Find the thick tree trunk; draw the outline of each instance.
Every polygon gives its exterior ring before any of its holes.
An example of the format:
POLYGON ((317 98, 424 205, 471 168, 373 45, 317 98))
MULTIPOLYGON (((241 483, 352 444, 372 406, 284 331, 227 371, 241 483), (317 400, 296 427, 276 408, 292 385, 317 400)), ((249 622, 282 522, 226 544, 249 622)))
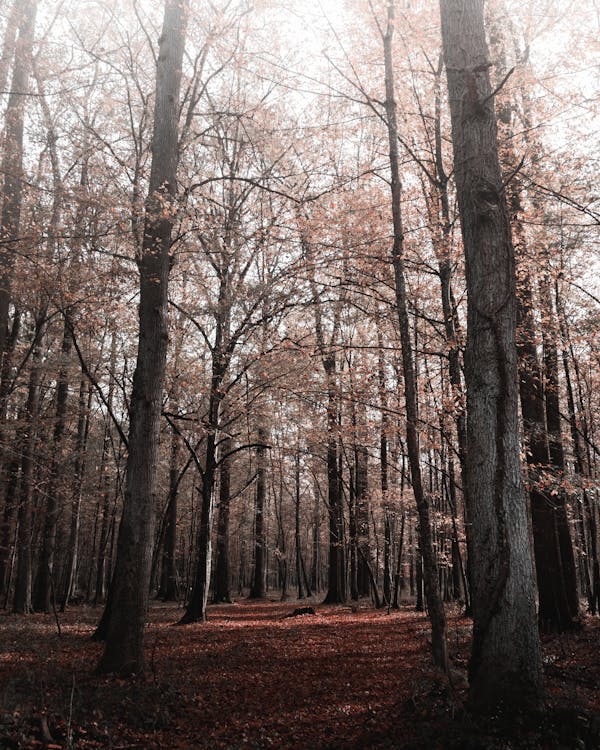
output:
POLYGON ((159 45, 150 182, 146 209, 143 244, 140 260, 139 345, 130 404, 131 410, 124 505, 119 534, 116 565, 111 588, 111 604, 105 650, 99 665, 100 672, 116 672, 126 675, 142 671, 144 667, 143 636, 148 603, 156 504, 155 491, 163 388, 167 349, 168 280, 171 262, 171 243, 177 175, 179 98, 188 4, 182 0, 166 0, 163 27, 159 45))
POLYGON ((25 0, 20 11, 18 37, 15 46, 14 65, 5 121, 4 153, 2 163, 3 186, 0 227, 0 357, 4 356, 8 332, 9 310, 14 262, 19 246, 17 241, 20 235, 21 201, 23 186, 23 147, 25 107, 29 99, 28 91, 37 7, 37 0, 25 0))
POLYGON ((474 630, 470 663, 471 705, 485 712, 497 711, 499 705, 521 709, 540 705, 542 694, 541 653, 535 613, 535 588, 520 458, 517 375, 515 266, 510 229, 498 157, 497 132, 484 27, 483 0, 440 0, 444 52, 448 83, 457 191, 466 263, 468 298, 468 326, 465 368, 467 391, 467 450, 466 463, 470 512, 473 525, 472 598, 474 630))
POLYGON ((2 53, 0 57, 0 91, 6 91, 8 77, 16 46, 17 32, 21 23, 22 15, 24 9, 22 0, 13 0, 12 6, 8 16, 2 42, 2 53))
POLYGON ((418 426, 417 389, 408 311, 404 265, 404 233, 401 206, 402 193, 395 94, 394 86, 393 39, 395 21, 394 14, 394 0, 390 0, 388 7, 388 23, 386 32, 383 36, 384 50, 386 99, 385 104, 387 120, 391 176, 392 209, 394 236, 392 254, 395 282, 396 301, 401 338, 406 416, 407 442, 412 485, 419 518, 419 531, 420 547, 423 560, 423 576, 432 631, 432 649, 434 663, 444 671, 448 671, 446 621, 443 603, 438 584, 437 564, 432 535, 429 502, 425 494, 422 481, 418 426))

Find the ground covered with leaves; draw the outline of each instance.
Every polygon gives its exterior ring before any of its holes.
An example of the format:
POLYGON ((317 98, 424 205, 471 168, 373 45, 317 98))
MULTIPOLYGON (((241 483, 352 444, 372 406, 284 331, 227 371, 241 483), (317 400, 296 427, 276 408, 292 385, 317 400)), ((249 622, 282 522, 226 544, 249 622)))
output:
POLYGON ((263 748, 309 749, 418 748, 464 749, 571 748, 590 750, 600 748, 600 626, 597 619, 587 618, 581 631, 544 640, 544 655, 548 701, 547 711, 537 716, 497 717, 485 723, 468 715, 463 708, 470 622, 456 615, 448 620, 455 691, 450 695, 445 682, 430 666, 427 619, 408 607, 393 613, 369 608, 315 606, 316 614, 287 618, 296 602, 243 602, 209 608, 209 623, 174 627, 182 611, 173 606, 153 605, 147 635, 148 668, 146 674, 130 681, 93 675, 102 646, 89 640, 100 611, 74 607, 61 617, 61 637, 52 616, 36 614, 26 618, 0 613, 0 748, 92 749, 263 748))

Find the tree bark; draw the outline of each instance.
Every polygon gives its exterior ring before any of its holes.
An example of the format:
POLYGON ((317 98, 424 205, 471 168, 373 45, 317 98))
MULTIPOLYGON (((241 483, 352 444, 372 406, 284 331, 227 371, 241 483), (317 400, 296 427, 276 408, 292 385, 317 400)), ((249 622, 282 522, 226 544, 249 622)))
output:
POLYGON ((249 598, 254 599, 260 599, 266 597, 266 526, 265 522, 266 500, 266 429, 261 426, 258 431, 257 464, 257 475, 255 505, 255 545, 253 575, 249 598))
POLYGON ((21 472, 18 513, 18 534, 17 541, 18 547, 17 568, 13 608, 15 613, 26 614, 32 612, 32 514, 33 478, 39 414, 40 386, 40 342, 44 313, 37 318, 35 325, 31 368, 29 377, 28 396, 25 411, 25 421, 26 425, 23 437, 21 463, 21 472))
POLYGON ((407 442, 412 485, 419 518, 419 531, 420 547, 423 560, 423 577, 432 631, 432 650, 434 663, 444 671, 448 671, 446 620, 443 603, 438 584, 437 564, 432 535, 429 501, 425 494, 422 482, 418 428, 417 390, 408 311, 404 265, 404 233, 401 206, 402 193, 394 80, 393 39, 395 25, 394 0, 390 0, 388 7, 388 18, 387 31, 383 34, 386 100, 385 105, 387 120, 391 177, 392 209, 394 237, 392 251, 392 258, 395 281, 395 292, 401 339, 406 416, 407 442))
POLYGON ((92 384, 83 375, 80 382, 77 432, 73 468, 72 498, 68 547, 66 557, 66 562, 62 577, 61 595, 60 597, 61 611, 64 611, 71 597, 77 593, 77 576, 79 557, 80 518, 82 489, 86 462, 86 457, 90 423, 90 413, 93 390, 92 384))
POLYGON ((517 375, 515 265, 510 228, 498 157, 497 130, 484 29, 483 0, 440 0, 443 44, 448 83, 457 192, 465 256, 468 298, 468 323, 465 369, 467 392, 467 482, 473 532, 472 597, 474 627, 470 666, 470 700, 472 707, 491 714, 501 706, 521 709, 540 706, 543 689, 540 645, 535 612, 535 588, 520 458, 517 375))
POLYGON ((202 480, 200 519, 198 534, 196 571, 191 595, 185 612, 179 623, 183 624, 206 621, 212 562, 212 532, 214 512, 214 493, 217 465, 217 438, 220 414, 220 408, 223 396, 221 387, 224 371, 218 362, 220 349, 217 347, 213 354, 213 371, 209 401, 208 431, 205 455, 205 462, 202 480))
POLYGON ((55 578, 54 563, 58 517, 64 497, 64 489, 62 485, 63 449, 64 435, 66 427, 69 387, 69 360, 72 344, 69 320, 65 317, 61 350, 61 359, 57 381, 55 414, 51 450, 51 461, 45 511, 42 542, 33 594, 33 606, 36 612, 50 612, 52 607, 52 590, 59 584, 55 578))
POLYGON ((165 519, 163 552, 161 566, 161 581, 158 597, 164 601, 177 601, 178 593, 176 562, 177 528, 178 504, 178 494, 180 477, 179 472, 179 457, 181 449, 181 437, 173 430, 171 438, 171 445, 169 467, 169 493, 165 519))
POLYGON ((111 604, 105 650, 98 668, 100 672, 116 672, 127 676, 144 670, 144 627, 148 603, 156 504, 155 493, 163 388, 167 349, 168 280, 171 263, 171 236, 174 217, 178 155, 178 131, 179 99, 188 5, 182 0, 166 0, 164 18, 157 65, 156 95, 149 194, 146 202, 143 244, 139 261, 140 281, 139 330, 138 355, 133 379, 124 504, 117 547, 117 560, 111 588, 111 604))
POLYGON ((28 91, 37 7, 37 0, 26 0, 20 12, 19 31, 15 47, 15 56, 10 93, 8 101, 5 122, 4 154, 2 164, 3 186, 0 227, 0 357, 4 357, 8 332, 9 311, 13 270, 20 237, 21 209, 21 201, 23 186, 23 147, 25 107, 28 100, 28 91))
POLYGON ((231 487, 231 459, 225 455, 231 450, 232 442, 230 438, 224 438, 221 449, 224 456, 221 460, 220 469, 219 504, 218 512, 217 529, 216 555, 214 585, 213 602, 218 603, 224 602, 229 604, 232 600, 230 586, 230 561, 229 538, 231 487))

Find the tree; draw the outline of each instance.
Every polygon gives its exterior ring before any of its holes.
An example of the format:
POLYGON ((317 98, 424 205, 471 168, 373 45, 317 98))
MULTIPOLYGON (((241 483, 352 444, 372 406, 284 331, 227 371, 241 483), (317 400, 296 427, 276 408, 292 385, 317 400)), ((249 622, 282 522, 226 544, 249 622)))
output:
POLYGON ((145 218, 143 241, 139 262, 140 291, 138 352, 130 404, 130 422, 124 507, 119 532, 116 567, 107 605, 109 609, 105 649, 98 669, 103 672, 116 672, 126 675, 142 671, 144 667, 143 635, 148 598, 154 531, 156 469, 167 347, 168 282, 171 263, 171 236, 176 208, 179 98, 187 19, 187 4, 181 0, 166 0, 163 25, 158 54, 151 171, 145 218))
POLYGON ((407 443, 412 485, 419 517, 419 529, 420 551, 423 561, 423 576, 432 631, 432 650, 435 664, 444 670, 448 670, 445 614, 438 583, 437 566, 432 537, 429 503, 423 488, 418 429, 417 385, 408 312, 404 260, 404 233, 402 213, 402 190, 394 82, 394 69, 392 43, 395 26, 395 15, 394 0, 388 3, 387 28, 383 34, 386 96, 385 103, 388 133, 391 179, 393 230, 392 262, 394 271, 396 301, 402 350, 402 364, 404 379, 407 443))
POLYGON ((515 263, 503 183, 499 165, 494 96, 490 82, 482 0, 440 0, 442 31, 452 125, 456 184, 465 256, 468 297, 467 345, 465 355, 465 375, 467 391, 467 448, 466 465, 471 518, 473 524, 472 569, 473 639, 469 669, 471 705, 486 712, 497 711, 499 704, 516 708, 540 705, 542 694, 541 652, 535 617, 535 591, 520 457, 517 377, 515 263))
POLYGON ((31 60, 38 0, 28 0, 21 11, 18 36, 15 46, 15 55, 10 94, 6 112, 4 150, 2 164, 3 184, 0 226, 0 356, 4 357, 9 319, 9 307, 11 299, 11 285, 18 239, 20 235, 22 192, 23 188, 23 147, 25 107, 28 97, 28 85, 31 68, 31 60))

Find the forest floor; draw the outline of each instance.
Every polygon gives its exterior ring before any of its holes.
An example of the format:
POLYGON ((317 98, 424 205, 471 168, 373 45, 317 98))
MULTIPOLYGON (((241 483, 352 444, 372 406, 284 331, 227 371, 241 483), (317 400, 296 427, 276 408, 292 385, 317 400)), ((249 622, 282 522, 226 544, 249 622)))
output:
POLYGON ((482 723, 462 710, 471 622, 457 615, 449 616, 449 644, 457 691, 450 697, 443 681, 430 666, 427 618, 408 607, 398 612, 360 608, 315 605, 316 615, 286 618, 298 602, 240 602, 236 604, 210 607, 208 623, 173 628, 182 611, 174 606, 153 604, 147 634, 148 669, 146 675, 127 681, 92 674, 103 647, 89 639, 101 611, 77 606, 60 616, 61 638, 52 615, 34 615, 24 618, 0 612, 0 748, 109 749, 144 748, 149 750, 267 748, 322 750, 381 748, 510 749, 523 748, 597 750, 600 746, 600 620, 585 617, 583 629, 563 636, 543 639, 548 710, 537 716, 501 717, 482 723))

